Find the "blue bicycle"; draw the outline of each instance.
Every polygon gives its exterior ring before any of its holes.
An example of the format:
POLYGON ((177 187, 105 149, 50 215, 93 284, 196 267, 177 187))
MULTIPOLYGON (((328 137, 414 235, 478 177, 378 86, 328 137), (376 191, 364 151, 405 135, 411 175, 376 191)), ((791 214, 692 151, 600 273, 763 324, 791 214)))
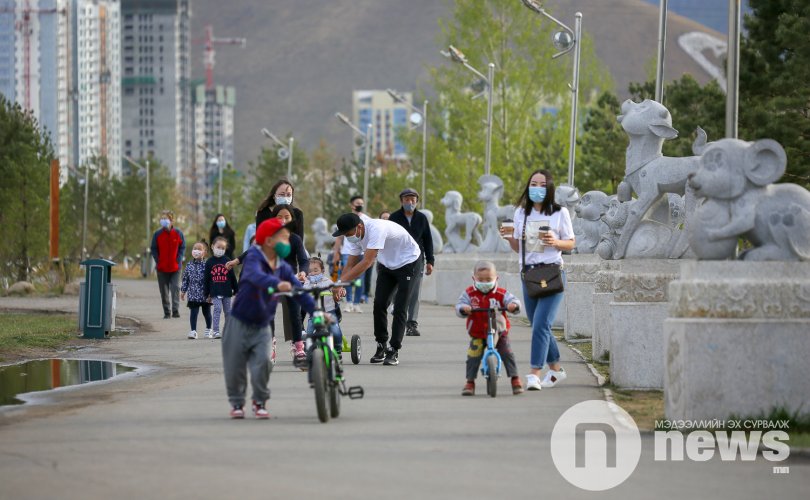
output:
POLYGON ((499 340, 499 335, 497 325, 497 319, 500 312, 508 312, 507 308, 499 307, 498 302, 494 299, 490 299, 490 307, 486 308, 472 308, 469 312, 486 312, 488 315, 488 324, 486 344, 485 350, 482 356, 481 371, 482 375, 486 381, 488 395, 494 398, 497 394, 497 381, 500 375, 502 360, 500 355, 495 347, 499 340))

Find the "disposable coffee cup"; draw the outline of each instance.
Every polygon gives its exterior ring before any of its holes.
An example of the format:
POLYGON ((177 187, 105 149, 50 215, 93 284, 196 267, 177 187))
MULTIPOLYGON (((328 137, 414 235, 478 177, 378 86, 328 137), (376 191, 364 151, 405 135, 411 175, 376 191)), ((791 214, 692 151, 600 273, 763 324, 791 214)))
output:
MULTIPOLYGON (((538 227, 538 238, 542 244, 542 242, 546 234, 548 234, 551 230, 550 226, 545 225, 543 226, 538 227)), ((538 250, 542 252, 545 251, 545 245, 540 245, 540 250, 538 250)))
POLYGON ((512 233, 514 229, 514 221, 510 219, 505 219, 501 224, 501 229, 508 229, 508 234, 512 233))

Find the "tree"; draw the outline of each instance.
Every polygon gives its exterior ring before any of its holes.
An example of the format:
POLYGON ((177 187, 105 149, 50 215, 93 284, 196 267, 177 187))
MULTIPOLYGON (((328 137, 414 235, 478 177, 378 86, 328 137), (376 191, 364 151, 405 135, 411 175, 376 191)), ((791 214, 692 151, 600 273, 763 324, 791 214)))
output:
POLYGON ((753 13, 745 17, 746 36, 741 40, 740 55, 740 136, 748 140, 770 138, 779 142, 786 150, 788 161, 784 181, 798 183, 810 188, 810 75, 810 4, 805 0, 748 0, 753 13))
POLYGON ((23 110, 20 105, 10 102, 0 95, 0 171, 3 181, 0 185, 0 222, 7 230, 0 242, 0 259, 7 264, 1 274, 12 275, 18 280, 28 280, 33 266, 47 260, 49 207, 49 163, 54 155, 50 142, 31 113, 23 110))
POLYGON ((578 151, 575 177, 576 185, 582 193, 592 190, 599 190, 610 194, 615 193, 618 185, 624 177, 625 163, 625 153, 627 145, 627 136, 616 119, 620 112, 620 104, 617 97, 611 92, 603 92, 595 104, 587 108, 582 131, 578 143, 578 151))
MULTIPOLYGON (((567 150, 567 122, 570 93, 567 87, 570 80, 572 57, 551 58, 555 51, 549 40, 556 26, 527 10, 519 1, 456 0, 452 20, 440 20, 442 49, 451 44, 463 51, 472 66, 485 73, 489 62, 495 63, 491 172, 504 180, 507 199, 516 195, 530 168, 541 166, 539 162, 553 155, 553 167, 563 172, 567 150)), ((457 190, 464 194, 466 209, 479 209, 476 180, 484 173, 486 98, 472 99, 473 94, 485 89, 463 65, 449 63, 431 69, 431 84, 438 99, 431 101, 430 126, 433 133, 428 146, 428 196, 440 225, 444 216, 438 202, 446 190, 457 190)), ((580 95, 588 96, 593 89, 612 87, 607 71, 596 59, 591 42, 586 36, 582 48, 580 95)), ((408 153, 414 158, 421 158, 421 145, 417 132, 407 134, 408 153)))

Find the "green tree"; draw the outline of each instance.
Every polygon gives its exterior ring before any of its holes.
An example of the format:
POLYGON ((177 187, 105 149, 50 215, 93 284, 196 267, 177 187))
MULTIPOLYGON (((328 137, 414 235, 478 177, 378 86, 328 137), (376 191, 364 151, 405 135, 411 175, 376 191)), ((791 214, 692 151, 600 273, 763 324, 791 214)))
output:
POLYGON ((54 154, 50 142, 31 113, 24 111, 18 104, 10 102, 0 95, 0 171, 3 181, 0 185, 0 224, 7 229, 0 243, 0 258, 6 264, 1 273, 19 280, 28 280, 33 266, 47 260, 49 221, 49 163, 54 154))
MULTIPOLYGON (((253 162, 249 162, 249 168, 250 186, 248 190, 246 203, 251 214, 255 215, 256 209, 261 202, 267 197, 272 186, 278 181, 287 178, 288 160, 280 158, 278 154, 278 148, 274 146, 270 148, 263 147, 258 158, 253 162)), ((308 162, 306 150, 297 144, 293 153, 293 184, 296 188, 296 205, 299 194, 296 183, 303 179, 308 162)))
POLYGON ((615 193, 618 185, 624 177, 627 137, 617 120, 620 110, 620 104, 617 97, 611 92, 604 92, 599 97, 596 103, 588 107, 578 142, 578 150, 575 175, 576 185, 582 193, 592 190, 599 190, 608 193, 615 193))
POLYGON ((786 150, 788 162, 784 181, 798 183, 810 188, 810 84, 810 36, 810 4, 805 0, 748 0, 753 12, 745 17, 746 36, 741 40, 740 81, 740 137, 749 140, 768 138, 778 141, 786 150))
MULTIPOLYGON (((493 0, 456 0, 452 19, 440 20, 442 49, 451 44, 463 51, 472 66, 485 74, 488 62, 495 63, 491 172, 504 180, 506 198, 512 198, 520 188, 529 169, 552 157, 552 167, 562 173, 567 153, 567 137, 570 95, 567 85, 570 81, 572 57, 550 58, 556 52, 549 39, 557 27, 526 9, 521 2, 493 0), (556 112, 544 115, 544 108, 556 108, 556 112)), ((443 221, 443 210, 438 201, 448 189, 462 192, 468 209, 478 209, 476 180, 484 173, 486 98, 471 99, 473 94, 485 89, 465 67, 448 63, 431 69, 431 88, 439 98, 431 102, 429 117, 432 134, 428 146, 428 208, 434 209, 440 226, 443 221)), ((590 39, 586 35, 582 48, 580 96, 589 96, 594 89, 612 87, 607 71, 596 59, 590 39)), ((408 133, 408 150, 411 158, 421 158, 421 145, 418 132, 408 133)))

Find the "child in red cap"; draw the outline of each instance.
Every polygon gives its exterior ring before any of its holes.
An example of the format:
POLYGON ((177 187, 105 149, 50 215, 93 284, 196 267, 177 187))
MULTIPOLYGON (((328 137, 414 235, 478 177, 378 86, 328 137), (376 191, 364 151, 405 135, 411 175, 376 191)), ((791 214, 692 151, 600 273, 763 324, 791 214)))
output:
MULTIPOLYGON (((232 305, 231 315, 226 322, 222 338, 222 353, 226 387, 229 401, 232 407, 230 414, 231 418, 243 418, 247 380, 246 373, 249 369, 253 394, 253 411, 256 418, 270 418, 264 404, 270 395, 268 384, 271 367, 268 354, 271 337, 270 324, 273 320, 278 299, 270 294, 274 291, 289 291, 295 286, 301 286, 292 268, 283 260, 290 252, 290 232, 279 219, 273 218, 261 223, 256 232, 255 243, 245 255, 239 288, 232 305)), ((312 313, 314 309, 314 301, 308 294, 295 297, 305 311, 312 313)))

